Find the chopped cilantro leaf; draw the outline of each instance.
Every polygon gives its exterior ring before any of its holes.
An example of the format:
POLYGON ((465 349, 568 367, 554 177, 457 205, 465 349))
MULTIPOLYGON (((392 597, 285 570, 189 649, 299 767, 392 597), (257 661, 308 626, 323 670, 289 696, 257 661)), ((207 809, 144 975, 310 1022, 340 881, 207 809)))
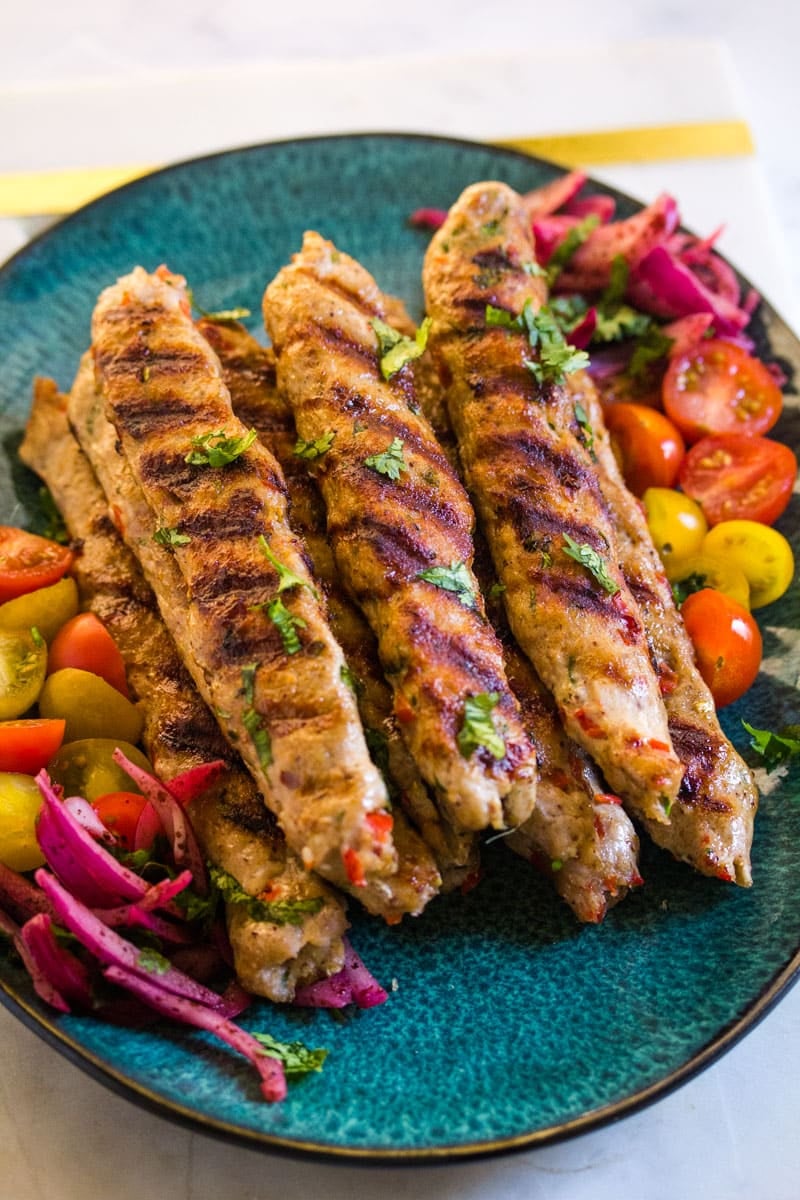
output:
POLYGON ((278 924, 301 925, 306 915, 313 915, 321 909, 324 903, 322 896, 293 900, 263 900, 245 891, 234 876, 215 866, 210 866, 209 871, 211 881, 226 902, 230 904, 246 906, 249 916, 255 921, 266 921, 278 924))
POLYGON ((502 735, 495 726, 492 719, 492 712, 499 702, 499 694, 495 692, 478 694, 465 700, 462 726, 457 735, 457 745, 463 757, 469 758, 474 750, 482 747, 487 749, 495 759, 500 760, 505 756, 505 742, 502 735))
POLYGON ((284 649, 287 654, 292 655, 300 651, 301 645, 297 630, 306 627, 307 622, 303 619, 292 614, 278 595, 264 607, 267 615, 279 631, 284 649))
POLYGON ((506 590, 506 585, 499 582, 494 582, 489 589, 489 595, 491 599, 498 599, 506 590))
POLYGON ((38 497, 41 514, 44 525, 41 532, 41 536, 61 544, 69 544, 70 537, 62 516, 55 503, 53 496, 47 487, 41 486, 38 492, 38 497))
POLYGON ((470 571, 464 562, 453 561, 450 567, 433 567, 420 572, 417 577, 433 584, 441 589, 455 594, 464 607, 471 609, 476 607, 475 591, 470 571))
POLYGON ((674 601, 677 608, 680 608, 689 595, 704 589, 708 586, 708 576, 700 572, 693 572, 684 578, 677 581, 672 584, 672 592, 674 601))
POLYGON ((316 596, 316 590, 302 578, 279 561, 272 552, 264 536, 260 535, 258 541, 261 549, 265 556, 278 573, 278 594, 295 587, 306 587, 316 596))
POLYGON ((372 318, 370 324, 377 335, 380 367, 383 378, 388 381, 409 362, 418 358, 422 355, 426 347, 431 324, 430 318, 425 318, 415 334, 414 338, 409 337, 396 330, 378 318, 372 318))
POLYGON ((254 700, 254 691, 255 677, 258 667, 258 663, 253 663, 241 667, 242 693, 248 705, 252 707, 254 700))
POLYGON ((294 455, 305 460, 312 461, 321 457, 329 451, 336 435, 334 431, 329 431, 312 441, 305 441, 298 438, 293 451, 294 455))
POLYGON ((257 431, 252 427, 246 434, 238 437, 228 437, 223 429, 210 433, 193 437, 190 444, 196 448, 185 455, 185 461, 190 464, 200 466, 206 465, 216 469, 234 461, 250 447, 256 439, 257 431))
POLYGON ((590 214, 571 228, 567 234, 554 250, 547 262, 546 269, 548 281, 551 286, 582 244, 586 241, 591 233, 599 224, 600 220, 597 214, 590 214))
POLYGON ((613 259, 611 264, 609 282, 598 301, 598 307, 605 311, 613 311, 622 303, 627 287, 629 275, 629 266, 624 256, 618 254, 613 259))
POLYGON ((409 470, 404 458, 403 451, 404 441, 395 436, 386 451, 367 457, 364 461, 365 465, 370 468, 394 481, 398 480, 403 470, 409 470))
POLYGON ((167 958, 154 949, 146 946, 139 951, 136 961, 136 965, 141 969, 151 974, 162 975, 171 969, 171 964, 167 958))
POLYGON ((173 547, 188 544, 191 540, 189 536, 181 533, 174 527, 158 527, 153 534, 153 541, 158 544, 168 547, 173 547))
POLYGON ((564 554, 573 559, 588 570, 605 591, 611 596, 616 595, 620 590, 618 585, 609 574, 607 564, 600 554, 588 543, 577 543, 568 534, 564 534, 564 554))
POLYGON ((300 1078, 312 1072, 320 1072, 329 1052, 324 1048, 312 1049, 297 1041, 286 1043, 278 1041, 268 1034, 254 1033, 253 1037, 262 1045, 269 1056, 277 1059, 283 1064, 285 1076, 289 1079, 300 1078))
POLYGON ((242 718, 243 723, 253 743, 262 769, 266 770, 272 763, 271 741, 267 730, 263 727, 259 713, 251 706, 244 711, 242 718))
POLYGON ((575 401, 573 409, 576 421, 579 427, 581 441, 593 460, 596 460, 596 454, 594 448, 594 432, 587 413, 580 401, 575 401))
POLYGON ((764 764, 769 774, 779 766, 800 754, 800 726, 788 726, 780 733, 762 729, 756 729, 746 722, 742 721, 743 728, 751 735, 751 746, 764 760, 764 764))
POLYGON ((491 305, 486 306, 485 319, 488 327, 500 327, 515 332, 526 332, 530 348, 539 351, 538 359, 525 359, 525 364, 539 383, 564 383, 565 375, 588 366, 589 358, 585 352, 577 350, 567 342, 557 319, 546 305, 534 313, 532 302, 527 299, 521 314, 517 316, 491 305))
POLYGON ((652 318, 626 304, 621 304, 611 312, 598 307, 596 325, 592 337, 593 342, 600 342, 604 343, 621 340, 627 337, 642 337, 648 333, 652 325, 652 318))
POLYGON ((498 327, 521 332, 524 328, 522 318, 494 305, 487 304, 485 312, 485 319, 487 327, 498 327))
POLYGON ((197 308, 204 319, 217 323, 228 323, 243 320, 251 315, 251 310, 245 307, 233 307, 235 308, 210 312, 197 308))
POLYGON ((634 380, 641 380, 646 377, 651 367, 659 360, 666 356, 673 344, 673 339, 662 333, 657 326, 651 325, 644 335, 638 339, 627 369, 628 376, 634 380))

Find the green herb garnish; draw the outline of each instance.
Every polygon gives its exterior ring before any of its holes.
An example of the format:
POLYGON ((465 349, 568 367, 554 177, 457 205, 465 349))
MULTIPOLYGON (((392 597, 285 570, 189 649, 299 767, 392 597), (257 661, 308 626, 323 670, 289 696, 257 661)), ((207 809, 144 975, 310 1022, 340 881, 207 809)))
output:
POLYGON ((213 468, 218 468, 229 464, 242 455, 256 441, 257 431, 253 427, 245 434, 238 437, 228 437, 223 429, 193 437, 190 444, 196 448, 185 455, 186 463, 199 466, 207 465, 213 468))
POLYGON ((487 326, 504 328, 512 331, 525 333, 531 348, 538 351, 538 359, 525 359, 525 365, 540 384, 548 383, 563 384, 566 374, 588 367, 589 358, 585 351, 578 350, 567 342, 557 319, 546 305, 534 313, 531 299, 526 299, 521 315, 515 315, 491 305, 487 305, 485 316, 487 326))
POLYGON ((564 554, 573 559, 588 570, 605 591, 611 596, 616 595, 620 590, 619 586, 611 577, 608 572, 608 566, 600 554, 588 543, 577 543, 568 534, 564 534, 564 554))
POLYGON ((443 590, 454 593, 463 606, 469 609, 474 609, 476 605, 475 591, 470 571, 464 562, 453 561, 450 567, 433 567, 420 572, 417 577, 433 584, 443 590))
POLYGON ((136 962, 137 967, 151 974, 158 975, 163 975, 171 969, 171 964, 166 957, 151 947, 145 947, 140 950, 137 957, 136 962))
POLYGON ((295 587, 306 587, 316 596, 316 590, 305 580, 279 561, 272 552, 264 536, 260 535, 258 541, 261 549, 265 556, 278 573, 278 594, 295 587))
POLYGON ((185 545, 190 543, 191 539, 188 535, 183 534, 178 531, 177 527, 158 527, 153 534, 153 541, 158 544, 163 546, 170 547, 185 545))
POLYGON ((768 773, 772 772, 779 766, 800 754, 800 726, 794 725, 785 727, 782 732, 778 733, 768 730, 754 728, 743 720, 742 725, 751 737, 750 745, 764 760, 764 764, 768 773))
POLYGON ((244 711, 242 718, 243 723, 253 743, 262 769, 266 770, 272 763, 271 741, 267 730, 263 727, 260 714, 251 706, 244 711))
POLYGON ((370 319, 370 324, 377 336, 380 367, 383 378, 388 381, 409 362, 420 357, 425 350, 431 325, 431 319, 426 317, 416 332, 414 338, 409 337, 396 330, 378 318, 370 319))
POLYGON ((495 759, 500 760, 505 756, 505 740, 493 723, 492 712, 499 702, 499 694, 495 692, 478 694, 465 700, 462 726, 457 735, 458 748, 463 757, 469 758, 475 749, 483 747, 489 751, 495 759))
POLYGON ((210 866, 209 873, 212 883, 228 904, 246 906, 248 914, 253 920, 270 922, 281 925, 285 924, 300 925, 306 916, 315 914, 324 906, 323 896, 311 897, 305 899, 268 901, 252 895, 244 890, 234 876, 223 870, 214 866, 210 866))
POLYGON ((263 1046, 270 1057, 278 1059, 283 1065, 286 1079, 297 1079, 313 1072, 320 1072, 329 1052, 322 1048, 312 1049, 297 1041, 286 1043, 278 1041, 268 1034, 253 1033, 253 1037, 263 1046))
POLYGON ((35 646, 38 648, 45 646, 45 640, 38 628, 35 626, 30 626, 30 632, 31 638, 35 646))
POLYGON ((630 360, 626 373, 632 380, 639 381, 644 380, 655 363, 666 356, 671 348, 674 340, 661 332, 657 326, 651 325, 645 334, 639 338, 630 360))
POLYGON ((367 457, 364 461, 365 465, 393 481, 398 481, 401 471, 409 469, 404 457, 403 452, 404 441, 395 436, 386 451, 367 457))
POLYGON ((596 454, 594 448, 594 432, 587 413, 580 401, 576 401, 573 408, 576 421, 579 427, 580 439, 593 460, 596 460, 596 454))
POLYGON ((684 578, 673 583, 671 588, 674 601, 677 608, 680 608, 688 596, 702 590, 708 586, 708 576, 699 572, 693 572, 684 578))
POLYGON ((68 544, 70 540, 68 531, 61 514, 57 507, 53 497, 48 487, 39 487, 38 496, 41 513, 44 524, 41 536, 61 544, 68 544))
POLYGON ((265 605, 266 614, 275 625, 279 631, 284 649, 287 654, 292 655, 300 651, 301 645, 297 630, 307 626, 307 622, 303 619, 292 614, 278 596, 265 605))
POLYGON ((254 702, 254 695, 255 677, 258 667, 257 662, 243 666, 241 669, 242 693, 248 705, 252 706, 254 702))
POLYGON ((600 217, 596 214, 590 214, 571 228, 565 237, 554 250, 547 262, 546 269, 548 282, 551 287, 555 281, 579 248, 588 238, 591 233, 600 223, 600 217))
POLYGON ((305 441, 298 438, 293 450, 294 455, 311 462, 321 457, 329 451, 336 435, 334 431, 329 431, 312 441, 305 441))

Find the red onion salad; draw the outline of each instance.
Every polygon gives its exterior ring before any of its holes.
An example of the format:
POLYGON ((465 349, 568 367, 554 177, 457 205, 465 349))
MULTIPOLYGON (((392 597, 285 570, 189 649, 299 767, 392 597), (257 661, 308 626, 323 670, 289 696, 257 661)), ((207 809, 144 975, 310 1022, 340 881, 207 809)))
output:
MULTIPOLYGON (((326 1054, 295 1042, 285 1045, 265 1034, 250 1034, 233 1022, 253 999, 235 980, 220 994, 190 973, 200 963, 205 974, 230 962, 229 949, 203 856, 184 806, 208 787, 225 767, 222 763, 202 764, 166 784, 132 763, 118 749, 114 756, 149 801, 147 827, 170 848, 147 866, 163 877, 151 882, 129 864, 141 856, 120 854, 115 835, 100 820, 92 806, 80 797, 65 798, 43 769, 35 778, 43 801, 37 824, 37 837, 46 865, 35 872, 33 880, 0 863, 0 933, 12 942, 41 1000, 61 1013, 79 1012, 137 1024, 163 1016, 211 1033, 249 1060, 258 1072, 263 1098, 277 1102, 286 1096, 286 1061, 293 1075, 320 1068, 326 1054)), ((346 941, 345 965, 339 973, 298 990, 297 1006, 337 1008, 352 1004, 364 1009, 385 1002, 387 995, 346 941)))
MULTIPOLYGON (((744 296, 734 270, 713 250, 721 229, 704 239, 680 231, 678 202, 666 192, 629 218, 614 220, 616 202, 606 194, 586 192, 587 174, 573 170, 524 195, 524 203, 533 230, 538 265, 548 277, 551 293, 550 305, 570 342, 579 349, 591 346, 590 372, 601 385, 629 372, 638 341, 649 335, 649 350, 661 334, 660 354, 647 354, 646 361, 666 366, 667 358, 686 350, 706 336, 732 340, 749 352, 754 346, 744 331, 760 298, 752 289, 744 296)), ((445 209, 420 207, 408 218, 412 227, 433 231, 442 225, 447 215, 445 209)))

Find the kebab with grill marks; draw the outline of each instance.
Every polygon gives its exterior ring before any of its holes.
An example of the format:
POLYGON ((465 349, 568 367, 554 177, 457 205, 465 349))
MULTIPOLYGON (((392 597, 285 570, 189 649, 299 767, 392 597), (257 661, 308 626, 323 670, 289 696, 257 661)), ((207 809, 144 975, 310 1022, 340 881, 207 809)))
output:
MULTIPOLYGON (((487 600, 488 614, 502 643, 508 679, 522 710, 524 722, 536 749, 538 774, 536 807, 526 822, 506 836, 505 845, 545 873, 581 922, 601 922, 610 907, 643 882, 638 867, 639 839, 617 796, 608 794, 594 766, 584 751, 565 734, 553 701, 529 660, 521 653, 508 626, 488 548, 480 534, 476 534, 475 571, 487 600)), ((428 355, 415 362, 415 373, 421 404, 455 470, 461 469, 439 382, 428 355)))
POLYGON ((535 754, 521 723, 519 707, 508 686, 500 647, 487 619, 472 570, 472 511, 463 489, 425 419, 416 410, 412 373, 404 364, 407 340, 386 324, 386 305, 374 281, 360 265, 315 233, 307 233, 301 250, 268 287, 264 299, 264 319, 278 357, 278 381, 292 407, 301 442, 325 449, 311 464, 326 504, 328 532, 340 575, 376 633, 383 668, 393 686, 395 711, 420 772, 434 790, 442 813, 457 827, 468 830, 518 825, 530 815, 535 801, 535 754))
POLYGON ((702 872, 746 886, 751 883, 750 852, 758 795, 751 773, 721 730, 711 694, 696 668, 693 648, 675 603, 640 505, 625 486, 604 425, 600 403, 591 379, 583 371, 574 375, 569 388, 575 402, 580 403, 591 425, 601 487, 615 521, 622 569, 642 613, 654 665, 661 682, 672 741, 685 770, 669 826, 644 822, 653 841, 702 872))
MULTIPOLYGON (((256 920, 248 904, 226 904, 226 917, 237 977, 246 989, 279 1002, 290 1001, 299 986, 340 970, 343 964, 346 917, 340 900, 321 880, 305 871, 297 857, 287 850, 285 840, 236 754, 231 751, 185 670, 135 558, 122 543, 110 519, 106 498, 66 419, 67 399, 49 379, 35 382, 33 404, 19 456, 45 481, 65 522, 76 551, 73 567, 82 605, 97 615, 112 634, 125 662, 128 684, 144 715, 143 743, 156 772, 167 781, 189 768, 217 758, 226 762, 226 770, 191 806, 192 823, 211 863, 234 877, 246 893, 292 908, 292 921, 256 920)), ((87 364, 87 378, 93 392, 93 373, 87 364)))
POLYGON ((565 370, 579 362, 543 306, 547 294, 536 265, 529 223, 520 197, 504 184, 492 182, 473 185, 464 192, 431 242, 425 259, 423 279, 431 325, 430 345, 439 369, 467 483, 489 542, 513 634, 554 696, 568 734, 590 754, 635 815, 666 824, 684 772, 671 741, 657 679, 651 665, 641 615, 619 567, 615 533, 575 409, 563 384, 565 370))
MULTIPOLYGON (((319 491, 307 468, 308 455, 316 452, 299 444, 290 407, 277 388, 275 356, 238 323, 203 320, 197 325, 218 356, 235 413, 246 426, 253 427, 281 465, 287 482, 290 524, 303 539, 312 561, 314 577, 324 586, 332 630, 344 651, 355 682, 359 708, 371 751, 384 770, 393 801, 398 801, 433 852, 442 875, 444 890, 451 890, 475 874, 478 864, 477 836, 453 828, 441 818, 400 733, 393 710, 391 692, 382 675, 374 635, 341 586, 325 530, 325 510, 319 491)), ((413 333, 413 327, 398 301, 391 322, 413 333)), ((395 838, 402 861, 404 857, 397 826, 403 820, 395 807, 395 838)))
MULTIPOLYGON (((301 545, 288 526, 284 478, 273 457, 233 415, 217 358, 192 323, 184 281, 167 273, 152 276, 139 268, 100 295, 92 320, 92 345, 98 387, 121 451, 116 462, 128 468, 149 514, 147 529, 138 535, 125 526, 123 534, 138 556, 188 669, 276 815, 289 843, 308 868, 345 887, 354 888, 392 875, 397 867, 385 784, 369 757, 343 655, 331 633, 301 545), (176 566, 186 604, 176 609, 175 589, 162 565, 176 566)), ((103 454, 93 454, 93 431, 87 428, 90 444, 83 446, 98 471, 103 454)))

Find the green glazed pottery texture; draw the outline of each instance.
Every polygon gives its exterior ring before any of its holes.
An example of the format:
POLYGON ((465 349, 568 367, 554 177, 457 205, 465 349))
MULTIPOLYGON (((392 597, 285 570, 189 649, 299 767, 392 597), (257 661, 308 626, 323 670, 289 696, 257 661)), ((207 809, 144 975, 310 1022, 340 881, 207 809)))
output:
MULTIPOLYGON (((23 971, 0 952, 0 999, 54 1045, 111 1086, 175 1119, 267 1148, 399 1160, 485 1153, 553 1139, 630 1110, 686 1078, 752 1026, 795 975, 800 944, 800 890, 796 885, 796 848, 800 843, 800 773, 796 767, 765 779, 753 851, 755 886, 748 891, 701 878, 648 845, 642 851, 643 889, 612 911, 601 927, 581 927, 540 877, 496 843, 487 849, 485 878, 473 892, 438 899, 423 916, 392 929, 354 912, 353 943, 391 996, 383 1007, 343 1017, 255 1003, 242 1020, 244 1027, 330 1049, 324 1072, 291 1086, 285 1104, 265 1105, 250 1067, 209 1036, 158 1024, 145 1030, 123 1029, 80 1016, 56 1017, 37 1000, 23 971)), ((3 521, 36 527, 38 483, 15 459, 35 374, 50 375, 68 389, 88 339, 90 316, 98 291, 138 263, 151 270, 163 262, 187 277, 198 303, 208 310, 247 305, 256 330, 263 286, 299 246, 304 229, 316 229, 366 264, 383 288, 403 296, 417 317, 421 311, 420 267, 428 236, 408 227, 408 213, 421 205, 447 207, 466 184, 498 177, 525 191, 558 174, 554 165, 476 144, 416 136, 366 135, 304 140, 250 148, 183 164, 139 181, 87 207, 25 249, 0 272, 0 420, 6 467, 0 484, 3 521)), ((765 642, 764 668, 752 692, 722 714, 725 731, 752 762, 740 720, 774 728, 800 720, 797 583, 782 600, 759 614, 765 642)), ((755 322, 759 348, 791 372, 800 361, 799 344, 765 302, 755 322)), ((800 448, 800 409, 793 393, 774 435, 800 448)), ((797 496, 778 526, 800 551, 797 496)), ((618 196, 620 215, 635 211, 634 201, 618 196)))

